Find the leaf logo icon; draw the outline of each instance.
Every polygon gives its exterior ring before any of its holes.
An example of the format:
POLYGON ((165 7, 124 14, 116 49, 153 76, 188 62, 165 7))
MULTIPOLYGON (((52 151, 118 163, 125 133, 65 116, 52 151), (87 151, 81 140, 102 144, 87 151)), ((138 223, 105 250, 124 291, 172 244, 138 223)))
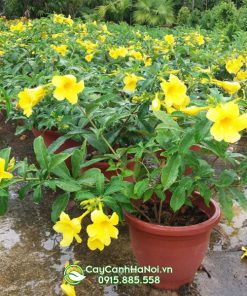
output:
POLYGON ((82 269, 79 265, 75 264, 72 264, 67 266, 64 272, 64 280, 71 285, 76 285, 80 283, 87 277, 83 275, 85 274, 84 273, 82 269))
POLYGON ((76 271, 71 271, 68 275, 68 276, 70 279, 71 280, 75 282, 84 280, 85 276, 76 271))

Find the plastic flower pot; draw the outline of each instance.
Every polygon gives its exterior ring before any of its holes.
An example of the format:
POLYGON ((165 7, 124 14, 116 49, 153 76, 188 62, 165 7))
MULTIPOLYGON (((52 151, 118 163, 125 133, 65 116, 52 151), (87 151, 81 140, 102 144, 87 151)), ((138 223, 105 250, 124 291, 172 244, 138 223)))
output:
MULTIPOLYGON (((120 172, 119 170, 107 171, 108 167, 109 169, 109 165, 107 162, 101 161, 102 162, 98 162, 83 169, 83 173, 84 172, 92 168, 96 168, 100 169, 102 173, 103 173, 106 178, 110 180, 113 176, 117 176, 120 172)), ((135 162, 132 160, 131 160, 127 163, 126 168, 129 170, 134 171, 135 162)), ((132 176, 128 176, 130 177, 125 177, 124 180, 130 182, 134 182, 134 177, 132 176)))
MULTIPOLYGON (((44 142, 47 148, 55 141, 60 137, 62 136, 59 132, 51 130, 45 130, 47 131, 42 130, 38 131, 37 129, 33 127, 32 131, 35 137, 42 136, 44 140, 44 142)), ((100 169, 107 179, 111 179, 112 176, 115 176, 120 172, 116 170, 114 171, 106 171, 109 167, 108 163, 103 161, 94 164, 82 170, 83 171, 85 171, 92 168, 96 168, 100 169)), ((80 143, 70 139, 67 139, 55 152, 56 154, 62 152, 67 149, 75 147, 79 147, 81 145, 80 143)), ((127 165, 127 169, 132 170, 134 170, 135 161, 130 161, 127 165)), ((88 153, 92 155, 95 150, 91 145, 88 145, 88 153)), ((70 159, 66 159, 66 164, 69 169, 71 169, 71 163, 70 159)), ((133 177, 131 175, 130 177, 126 177, 125 180, 131 182, 133 181, 133 177)))
MULTIPOLYGON (((33 127, 32 130, 33 133, 35 137, 43 136, 44 142, 47 148, 55 141, 60 137, 62 136, 59 132, 51 130, 45 130, 47 131, 42 130, 38 131, 37 129, 33 127)), ((81 145, 79 142, 69 139, 68 138, 55 152, 55 154, 62 152, 67 149, 75 147, 79 147, 81 145)))
POLYGON ((193 193, 194 198, 193 204, 198 207, 208 216, 208 220, 198 224, 189 226, 164 226, 145 222, 128 213, 125 213, 125 219, 128 224, 133 252, 137 261, 140 266, 159 266, 159 273, 149 275, 160 277, 160 283, 152 285, 160 289, 176 290, 185 284, 192 283, 194 276, 202 261, 206 253, 209 243, 211 231, 220 221, 220 209, 218 205, 215 201, 211 200, 208 208, 199 194, 193 193), (173 272, 162 272, 162 267, 171 267, 173 272))

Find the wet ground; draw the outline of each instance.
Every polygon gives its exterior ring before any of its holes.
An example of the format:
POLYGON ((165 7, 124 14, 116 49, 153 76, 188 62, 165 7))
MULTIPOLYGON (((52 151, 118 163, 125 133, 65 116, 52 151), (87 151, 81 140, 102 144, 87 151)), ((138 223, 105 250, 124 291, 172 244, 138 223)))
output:
MULTIPOLYGON (((16 193, 19 189, 15 187, 12 190, 8 214, 0 218, 0 260, 1 264, 0 279, 0 296, 51 296, 62 295, 60 288, 64 264, 67 261, 73 262, 79 260, 82 266, 90 265, 103 267, 109 265, 113 266, 136 265, 135 259, 132 255, 127 227, 123 225, 120 230, 121 234, 119 239, 113 241, 111 245, 102 252, 90 252, 84 243, 64 249, 60 249, 58 242, 59 237, 54 233, 50 219, 50 212, 51 204, 55 197, 52 193, 45 192, 41 205, 35 205, 28 195, 24 201, 19 200, 16 193)), ((78 296, 86 295, 91 296, 154 296, 167 295, 174 296, 178 295, 225 296, 242 296, 247 295, 247 260, 239 260, 242 253, 240 249, 242 245, 247 246, 247 214, 243 212, 235 205, 235 217, 231 225, 223 223, 213 232, 209 251, 203 263, 203 267, 196 275, 192 287, 185 287, 178 292, 160 291, 146 285, 101 285, 97 283, 97 276, 89 276, 76 288, 78 296)), ((33 159, 32 144, 33 138, 30 133, 26 133, 26 137, 14 137, 14 125, 6 124, 2 121, 0 125, 0 149, 10 145, 13 149, 13 154, 19 159, 28 154, 33 159)), ((86 243, 86 237, 83 242, 86 243)))

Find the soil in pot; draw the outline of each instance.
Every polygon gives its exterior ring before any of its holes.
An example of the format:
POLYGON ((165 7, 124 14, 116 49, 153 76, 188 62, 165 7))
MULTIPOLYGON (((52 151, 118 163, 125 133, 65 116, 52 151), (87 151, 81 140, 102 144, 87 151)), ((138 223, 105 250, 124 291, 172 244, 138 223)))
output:
POLYGON ((140 209, 146 216, 140 214, 138 218, 146 222, 150 222, 150 220, 154 223, 159 220, 159 225, 168 226, 186 226, 198 224, 208 220, 208 216, 200 208, 196 207, 183 206, 178 212, 174 213, 170 207, 168 203, 163 203, 161 212, 160 219, 158 219, 159 213, 158 214, 159 208, 159 204, 150 202, 141 205, 140 209), (144 216, 149 217, 149 221, 144 216))

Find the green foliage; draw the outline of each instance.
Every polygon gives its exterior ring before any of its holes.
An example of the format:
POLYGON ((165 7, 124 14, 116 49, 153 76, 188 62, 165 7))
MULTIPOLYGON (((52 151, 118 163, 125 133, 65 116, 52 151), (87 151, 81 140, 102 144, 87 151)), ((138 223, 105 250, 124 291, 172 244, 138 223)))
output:
POLYGON ((31 0, 5 0, 3 8, 5 15, 10 18, 15 18, 23 16, 32 17, 42 17, 54 12, 59 13, 63 13, 67 15, 69 14, 73 17, 77 15, 82 8, 83 0, 69 0, 71 1, 63 0, 54 1, 50 0, 43 0, 39 1, 31 0))
POLYGON ((221 27, 230 23, 232 23, 236 22, 238 14, 236 7, 233 2, 229 1, 224 1, 214 7, 211 12, 212 12, 216 25, 217 26, 221 27))
POLYGON ((177 24, 180 25, 189 25, 190 23, 191 13, 188 7, 185 6, 181 7, 181 8, 178 13, 177 20, 177 24))
POLYGON ((134 21, 139 24, 158 25, 170 25, 173 23, 174 19, 172 4, 172 1, 168 0, 162 1, 164 0, 138 0, 135 6, 136 11, 135 9, 133 16, 134 21))
POLYGON ((241 7, 239 10, 238 20, 237 23, 242 30, 247 31, 247 3, 246 1, 246 6, 241 7))

